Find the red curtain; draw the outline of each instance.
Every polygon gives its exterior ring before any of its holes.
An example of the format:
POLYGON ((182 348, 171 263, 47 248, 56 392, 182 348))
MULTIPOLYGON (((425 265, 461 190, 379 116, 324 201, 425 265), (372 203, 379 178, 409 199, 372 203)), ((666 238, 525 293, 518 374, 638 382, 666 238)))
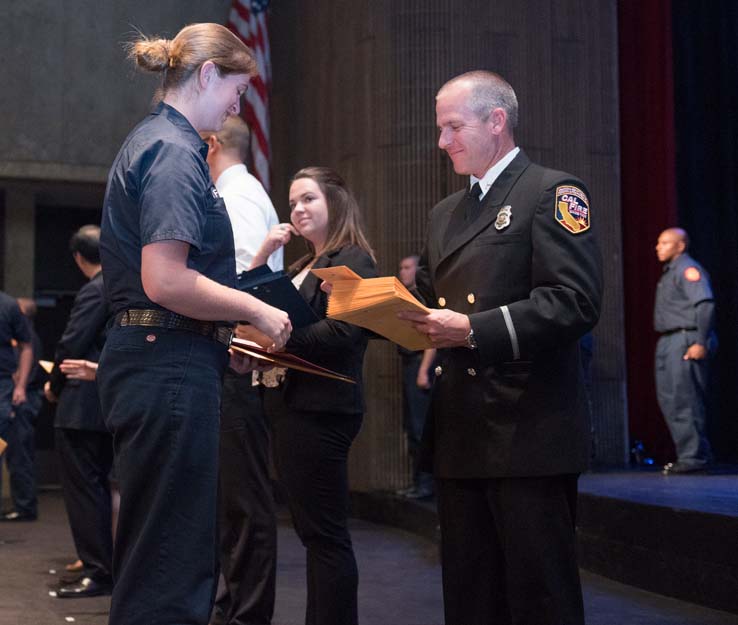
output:
POLYGON ((672 55, 671 0, 621 0, 618 4, 622 205, 623 231, 624 295, 630 440, 643 440, 647 451, 660 463, 673 459, 673 444, 656 402, 653 365, 656 337, 652 322, 655 287, 661 272, 654 250, 656 239, 662 230, 677 223, 672 55))

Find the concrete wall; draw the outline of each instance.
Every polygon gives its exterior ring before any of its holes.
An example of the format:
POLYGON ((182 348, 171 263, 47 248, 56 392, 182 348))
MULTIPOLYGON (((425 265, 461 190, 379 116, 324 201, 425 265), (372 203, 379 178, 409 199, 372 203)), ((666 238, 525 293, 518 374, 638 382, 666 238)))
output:
POLYGON ((0 93, 0 178, 13 178, 104 182, 107 172, 120 144, 132 126, 147 113, 156 84, 156 77, 137 73, 126 59, 123 44, 133 38, 138 30, 148 35, 157 34, 172 37, 185 24, 201 21, 226 22, 230 0, 156 0, 116 0, 112 2, 93 0, 25 0, 0 3, 0 22, 3 32, 0 42, 0 54, 4 67, 3 88, 0 93))

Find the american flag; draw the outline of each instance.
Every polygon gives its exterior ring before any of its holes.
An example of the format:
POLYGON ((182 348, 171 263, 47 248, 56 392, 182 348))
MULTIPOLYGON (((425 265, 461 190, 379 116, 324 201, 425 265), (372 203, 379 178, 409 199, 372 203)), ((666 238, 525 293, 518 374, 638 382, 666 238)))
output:
POLYGON ((254 52, 257 63, 259 75, 252 80, 246 94, 242 114, 244 119, 250 127, 252 135, 251 142, 252 172, 261 182, 268 192, 270 188, 270 153, 269 130, 269 89, 271 85, 271 67, 269 43, 266 21, 266 11, 269 0, 233 0, 227 27, 238 36, 254 52))

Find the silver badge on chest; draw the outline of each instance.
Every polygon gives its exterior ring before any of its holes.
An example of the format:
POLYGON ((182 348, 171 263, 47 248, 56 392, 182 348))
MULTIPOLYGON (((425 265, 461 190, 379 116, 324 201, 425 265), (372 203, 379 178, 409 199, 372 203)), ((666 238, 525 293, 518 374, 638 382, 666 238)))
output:
POLYGON ((495 228, 500 231, 506 228, 510 225, 511 221, 511 211, 512 207, 509 205, 504 205, 499 211, 496 218, 495 224, 495 228))

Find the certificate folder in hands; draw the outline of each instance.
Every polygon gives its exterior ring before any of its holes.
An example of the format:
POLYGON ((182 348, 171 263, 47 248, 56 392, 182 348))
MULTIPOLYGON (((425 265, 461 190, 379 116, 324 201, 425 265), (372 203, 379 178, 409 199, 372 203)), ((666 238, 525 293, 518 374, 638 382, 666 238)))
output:
POLYGON ((263 364, 294 369, 304 372, 343 381, 354 384, 356 383, 352 378, 325 368, 300 358, 292 354, 285 352, 268 352, 267 349, 253 342, 233 337, 230 348, 257 360, 263 364))
POLYGON ((345 265, 320 269, 313 269, 312 272, 321 279, 332 284, 332 291, 329 297, 327 314, 329 318, 342 320, 371 330, 410 350, 419 350, 431 348, 432 344, 427 336, 414 328, 411 322, 398 319, 396 313, 402 311, 415 311, 427 313, 431 311, 420 303, 395 276, 363 279, 345 265))
POLYGON ((263 265, 249 271, 240 273, 237 285, 240 290, 248 293, 264 302, 288 313, 293 328, 299 328, 317 322, 319 318, 299 293, 288 276, 282 271, 272 272, 267 265, 263 265))

